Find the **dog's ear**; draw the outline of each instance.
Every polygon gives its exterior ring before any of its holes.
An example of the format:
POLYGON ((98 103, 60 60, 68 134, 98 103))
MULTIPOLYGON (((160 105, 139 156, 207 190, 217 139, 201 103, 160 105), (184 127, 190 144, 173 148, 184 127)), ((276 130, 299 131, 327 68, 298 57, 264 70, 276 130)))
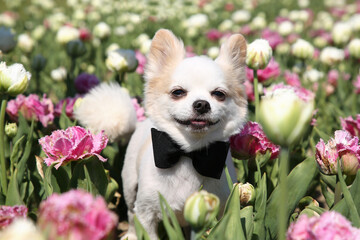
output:
POLYGON ((231 36, 222 44, 219 55, 215 61, 223 70, 229 79, 237 81, 237 83, 243 83, 245 80, 245 64, 246 58, 247 44, 245 38, 240 34, 235 34, 231 36))
POLYGON ((185 56, 185 49, 182 41, 177 38, 171 31, 164 29, 158 30, 153 38, 149 52, 147 58, 148 61, 145 72, 145 78, 148 80, 162 76, 171 72, 174 68, 185 56))

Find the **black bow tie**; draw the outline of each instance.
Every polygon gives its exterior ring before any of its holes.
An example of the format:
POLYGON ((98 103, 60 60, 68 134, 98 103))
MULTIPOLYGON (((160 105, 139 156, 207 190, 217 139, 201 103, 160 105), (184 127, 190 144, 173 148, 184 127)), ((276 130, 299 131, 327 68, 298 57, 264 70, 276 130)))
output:
POLYGON ((182 150, 179 145, 172 140, 170 136, 166 133, 153 128, 151 129, 153 148, 155 163, 156 167, 163 169, 170 168, 176 164, 179 160, 181 156, 186 156, 192 159, 192 162, 194 167, 198 173, 204 176, 213 178, 220 179, 225 163, 228 152, 229 146, 229 142, 221 142, 219 141, 211 144, 207 147, 188 153, 182 150))

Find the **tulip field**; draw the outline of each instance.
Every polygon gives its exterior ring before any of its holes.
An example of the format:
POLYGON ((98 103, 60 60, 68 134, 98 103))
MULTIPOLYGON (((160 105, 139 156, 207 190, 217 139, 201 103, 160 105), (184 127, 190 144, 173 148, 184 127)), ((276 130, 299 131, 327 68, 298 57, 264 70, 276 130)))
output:
MULTIPOLYGON (((166 199, 160 197, 163 221, 158 230, 160 239, 305 240, 360 239, 360 87, 360 0, 285 0, 281 1, 259 0, 123 0, 119 1, 111 0, 0 0, 0 92, 1 98, 0 121, 0 240, 22 239, 45 240, 91 240, 120 239, 128 230, 127 208, 124 200, 121 175, 126 148, 137 122, 144 121, 147 117, 143 102, 146 65, 152 38, 157 30, 164 28, 170 30, 184 42, 187 57, 204 54, 214 60, 219 54, 221 44, 234 33, 241 33, 247 41, 246 78, 244 85, 248 101, 247 123, 230 140, 230 148, 237 175, 237 183, 228 182, 230 192, 223 215, 217 216, 219 205, 217 196, 200 189, 186 201, 184 215, 191 232, 189 237, 182 230, 166 199)), ((134 222, 138 239, 150 239, 141 223, 134 222)))

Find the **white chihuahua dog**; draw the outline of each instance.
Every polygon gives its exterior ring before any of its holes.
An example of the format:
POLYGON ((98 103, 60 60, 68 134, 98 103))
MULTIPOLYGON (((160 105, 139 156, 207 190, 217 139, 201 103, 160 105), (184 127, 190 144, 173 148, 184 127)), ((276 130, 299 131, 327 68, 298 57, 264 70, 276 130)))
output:
POLYGON ((133 219, 135 214, 149 235, 151 239, 158 239, 157 232, 158 223, 162 218, 158 193, 163 195, 176 215, 181 225, 187 226, 183 216, 184 205, 187 198, 201 187, 209 192, 216 194, 224 207, 229 191, 224 170, 225 161, 230 171, 235 177, 235 173, 227 142, 230 136, 237 133, 245 122, 247 110, 246 96, 243 84, 245 77, 246 42, 243 36, 239 34, 232 35, 221 47, 219 55, 215 61, 205 56, 200 56, 185 58, 185 50, 182 41, 176 38, 171 31, 162 29, 154 35, 148 57, 148 61, 145 73, 145 107, 148 120, 139 123, 129 143, 122 172, 124 195, 128 208, 129 228, 127 234, 121 239, 137 240, 133 219))

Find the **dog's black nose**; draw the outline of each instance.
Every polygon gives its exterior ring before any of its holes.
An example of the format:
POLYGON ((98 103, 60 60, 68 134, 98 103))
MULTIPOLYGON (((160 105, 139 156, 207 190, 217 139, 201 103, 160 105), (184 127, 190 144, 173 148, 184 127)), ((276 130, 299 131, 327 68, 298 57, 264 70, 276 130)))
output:
POLYGON ((209 112, 211 108, 209 102, 208 102, 204 100, 198 100, 193 103, 193 108, 197 113, 202 114, 209 112))

